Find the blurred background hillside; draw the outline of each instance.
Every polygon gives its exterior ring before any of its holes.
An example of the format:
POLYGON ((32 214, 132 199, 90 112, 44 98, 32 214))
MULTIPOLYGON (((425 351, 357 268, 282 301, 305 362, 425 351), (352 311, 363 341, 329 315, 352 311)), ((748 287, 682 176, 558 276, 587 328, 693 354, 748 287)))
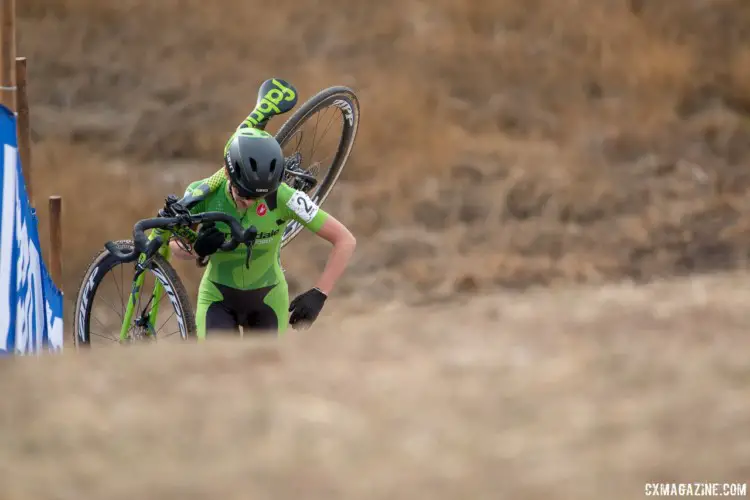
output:
MULTIPOLYGON (((304 100, 327 85, 350 85, 361 98, 362 122, 353 156, 326 207, 352 227, 360 242, 355 262, 337 293, 372 300, 424 301, 490 288, 631 278, 635 280, 745 266, 750 248, 750 168, 750 3, 743 0, 701 0, 662 2, 643 0, 545 0, 466 2, 451 0, 383 0, 376 2, 278 0, 272 3, 224 0, 26 0, 19 3, 19 55, 28 56, 36 190, 40 198, 54 192, 64 195, 65 285, 70 300, 86 264, 107 239, 129 237, 134 220, 154 214, 168 193, 181 193, 188 182, 214 172, 227 136, 253 107, 259 82, 276 75, 296 84, 304 100)), ((283 255, 294 289, 308 284, 322 266, 327 246, 304 234, 283 255)), ((191 265, 181 268, 194 284, 198 273, 191 265)))

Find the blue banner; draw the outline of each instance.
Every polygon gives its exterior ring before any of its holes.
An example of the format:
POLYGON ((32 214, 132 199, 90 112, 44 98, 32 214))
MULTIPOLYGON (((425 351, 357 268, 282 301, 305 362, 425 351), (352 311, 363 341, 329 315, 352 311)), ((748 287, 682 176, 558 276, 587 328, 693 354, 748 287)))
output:
POLYGON ((55 351, 62 349, 63 337, 63 295, 52 280, 41 257, 42 253, 39 238, 36 212, 29 203, 17 148, 16 116, 8 108, 0 105, 0 143, 2 158, 2 171, 0 175, 0 206, 1 210, 0 225, 0 354, 24 354, 37 353, 46 348, 55 351))

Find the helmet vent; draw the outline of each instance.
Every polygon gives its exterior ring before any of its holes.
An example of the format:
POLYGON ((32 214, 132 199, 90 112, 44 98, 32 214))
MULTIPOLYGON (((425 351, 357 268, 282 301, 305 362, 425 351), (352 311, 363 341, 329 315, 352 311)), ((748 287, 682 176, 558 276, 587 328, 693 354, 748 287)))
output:
POLYGON ((258 169, 257 163, 255 159, 251 157, 249 159, 252 171, 257 173, 258 169))
POLYGON ((275 157, 271 162, 270 165, 270 170, 272 173, 275 171, 276 165, 276 163, 277 161, 275 157))

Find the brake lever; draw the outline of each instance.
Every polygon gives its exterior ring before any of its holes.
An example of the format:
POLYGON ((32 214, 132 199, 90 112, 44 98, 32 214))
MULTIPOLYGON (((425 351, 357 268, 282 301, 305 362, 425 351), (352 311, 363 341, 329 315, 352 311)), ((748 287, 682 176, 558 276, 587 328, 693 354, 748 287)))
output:
POLYGON ((157 216, 162 217, 170 217, 174 216, 172 207, 177 201, 176 195, 170 194, 165 199, 165 206, 158 211, 157 216))
POLYGON ((165 200, 165 206, 158 212, 158 216, 163 217, 177 217, 181 218, 181 222, 185 223, 190 216, 189 210, 181 204, 176 196, 170 193, 165 200))

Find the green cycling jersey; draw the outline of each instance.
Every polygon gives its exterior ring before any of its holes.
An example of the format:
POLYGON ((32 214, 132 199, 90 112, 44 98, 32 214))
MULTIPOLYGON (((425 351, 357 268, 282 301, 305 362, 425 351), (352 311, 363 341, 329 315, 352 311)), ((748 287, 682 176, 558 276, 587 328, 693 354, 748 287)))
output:
MULTIPOLYGON (((294 220, 313 232, 318 232, 329 215, 319 207, 303 192, 282 183, 277 191, 269 197, 260 199, 242 213, 238 210, 229 191, 229 184, 223 169, 208 178, 194 182, 189 185, 185 194, 191 198, 191 213, 214 211, 226 213, 238 219, 244 228, 254 225, 258 232, 252 251, 252 258, 249 268, 245 268, 246 246, 241 243, 235 250, 228 252, 217 252, 210 257, 206 272, 207 277, 213 281, 232 288, 246 290, 259 288, 275 284, 284 278, 280 265, 280 252, 282 236, 287 225, 294 220)), ((229 227, 223 223, 217 223, 217 227, 229 235, 229 227)))
MULTIPOLYGON (((190 183, 185 193, 186 204, 192 214, 210 211, 216 211, 226 213, 238 219, 244 228, 256 226, 257 236, 252 249, 252 258, 248 268, 246 264, 247 247, 241 243, 235 250, 227 252, 219 251, 210 256, 200 284, 196 312, 196 320, 199 339, 205 338, 207 329, 211 329, 211 318, 221 313, 227 302, 227 295, 233 291, 260 291, 261 308, 269 310, 275 318, 275 329, 280 333, 286 330, 289 300, 286 283, 280 260, 281 241, 285 229, 290 222, 296 221, 309 230, 317 233, 328 218, 328 214, 314 203, 307 194, 282 183, 275 193, 260 199, 243 211, 238 210, 230 192, 230 186, 223 167, 210 177, 190 183)), ((228 225, 220 222, 215 225, 229 237, 230 231, 228 225)), ((247 304, 248 309, 255 306, 247 304)))

